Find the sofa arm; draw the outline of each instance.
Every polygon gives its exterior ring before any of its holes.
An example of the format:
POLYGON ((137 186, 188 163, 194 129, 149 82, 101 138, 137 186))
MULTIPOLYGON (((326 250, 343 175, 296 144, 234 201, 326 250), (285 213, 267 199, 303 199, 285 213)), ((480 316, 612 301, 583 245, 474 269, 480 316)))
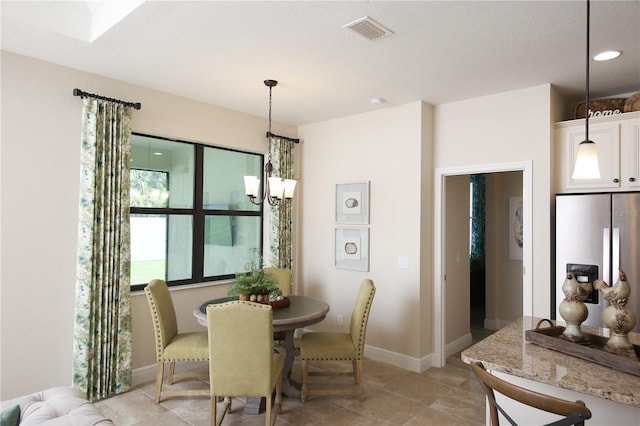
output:
POLYGON ((115 425, 112 421, 103 416, 96 407, 85 398, 81 391, 70 387, 55 387, 50 389, 2 402, 2 409, 16 404, 20 405, 20 425, 54 425, 77 426, 100 426, 115 425))

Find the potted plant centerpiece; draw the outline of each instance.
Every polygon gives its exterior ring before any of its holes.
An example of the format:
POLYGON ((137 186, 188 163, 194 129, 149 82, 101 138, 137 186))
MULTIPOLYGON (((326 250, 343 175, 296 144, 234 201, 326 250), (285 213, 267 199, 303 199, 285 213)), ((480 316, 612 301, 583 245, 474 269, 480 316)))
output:
POLYGON ((259 259, 252 259, 245 267, 245 272, 240 272, 235 274, 235 279, 228 290, 228 295, 238 295, 240 300, 246 300, 260 302, 265 302, 269 301, 271 296, 278 296, 280 291, 277 277, 273 274, 265 271, 259 259))

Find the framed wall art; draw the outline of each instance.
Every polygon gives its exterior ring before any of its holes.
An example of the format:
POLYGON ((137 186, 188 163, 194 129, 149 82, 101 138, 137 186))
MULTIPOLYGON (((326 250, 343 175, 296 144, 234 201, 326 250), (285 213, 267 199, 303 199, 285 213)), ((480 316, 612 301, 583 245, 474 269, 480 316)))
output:
POLYGON ((366 182, 358 183, 336 184, 336 222, 347 224, 360 224, 364 225, 369 224, 369 199, 370 185, 368 181, 366 182))
POLYGON ((523 197, 509 197, 509 214, 508 218, 509 228, 509 256, 510 260, 523 260, 523 197))
POLYGON ((335 264, 336 268, 363 271, 369 271, 369 228, 336 228, 335 233, 335 264))

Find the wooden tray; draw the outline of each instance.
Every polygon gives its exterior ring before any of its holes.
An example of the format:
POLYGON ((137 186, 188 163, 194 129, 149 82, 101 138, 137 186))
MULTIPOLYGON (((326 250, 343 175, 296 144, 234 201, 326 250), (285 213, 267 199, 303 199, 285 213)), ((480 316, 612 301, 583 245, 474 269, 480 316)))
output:
POLYGON ((640 346, 633 344, 633 354, 629 349, 629 354, 625 356, 608 352, 603 350, 608 338, 601 336, 588 333, 582 331, 583 335, 588 339, 588 343, 584 344, 574 343, 564 339, 561 336, 566 327, 558 326, 553 326, 540 328, 540 324, 544 321, 551 323, 549 320, 541 320, 537 325, 535 329, 525 331, 525 337, 526 341, 560 352, 593 362, 627 373, 640 376, 640 346))
POLYGON ((259 302, 261 303, 270 305, 273 309, 283 308, 286 307, 290 306, 290 298, 286 297, 282 299, 277 301, 273 301, 259 302))

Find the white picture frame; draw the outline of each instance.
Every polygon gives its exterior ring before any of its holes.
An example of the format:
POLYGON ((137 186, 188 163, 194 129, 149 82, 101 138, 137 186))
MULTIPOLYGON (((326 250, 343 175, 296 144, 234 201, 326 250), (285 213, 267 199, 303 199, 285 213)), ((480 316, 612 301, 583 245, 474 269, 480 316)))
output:
POLYGON ((336 223, 341 224, 354 224, 369 225, 369 211, 370 183, 368 182, 352 183, 336 184, 336 192, 335 207, 336 223))
POLYGON ((369 271, 369 228, 335 228, 335 267, 341 269, 345 269, 361 271, 369 271))

